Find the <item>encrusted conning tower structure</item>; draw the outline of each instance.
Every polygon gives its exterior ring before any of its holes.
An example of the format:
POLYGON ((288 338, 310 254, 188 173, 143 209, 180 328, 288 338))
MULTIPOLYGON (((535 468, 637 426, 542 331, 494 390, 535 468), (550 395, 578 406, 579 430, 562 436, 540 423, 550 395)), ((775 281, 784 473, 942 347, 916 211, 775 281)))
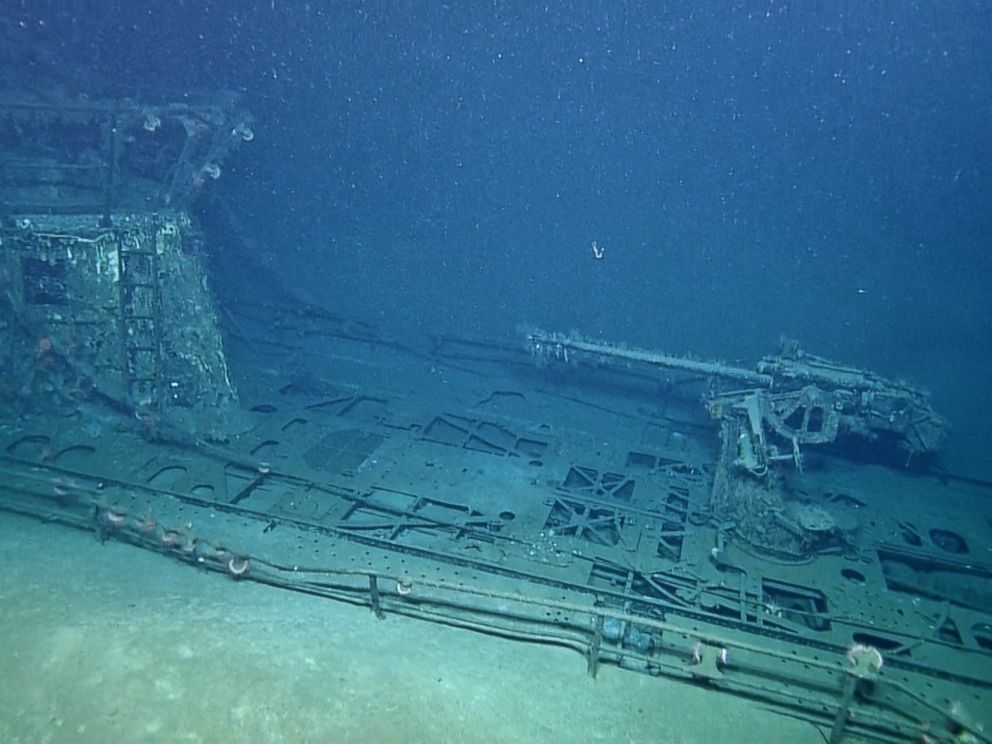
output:
POLYGON ((236 390, 230 380, 220 332, 199 256, 202 239, 186 210, 194 196, 221 176, 222 162, 234 147, 253 138, 249 117, 229 98, 182 104, 144 105, 129 101, 46 100, 9 96, 0 97, 0 314, 1 397, 13 411, 74 414, 90 403, 115 415, 135 416, 151 438, 169 429, 199 437, 224 438, 237 424, 236 390))

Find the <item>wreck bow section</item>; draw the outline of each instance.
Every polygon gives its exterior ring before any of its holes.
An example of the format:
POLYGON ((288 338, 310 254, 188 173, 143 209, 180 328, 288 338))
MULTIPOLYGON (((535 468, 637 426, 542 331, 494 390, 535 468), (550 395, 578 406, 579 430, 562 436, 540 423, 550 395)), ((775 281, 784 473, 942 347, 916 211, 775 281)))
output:
POLYGON ((223 438, 238 419, 236 397, 200 256, 203 239, 187 212, 192 199, 221 176, 223 162, 235 147, 254 138, 250 118, 231 97, 176 104, 140 104, 132 101, 53 100, 7 94, 0 98, 0 294, 3 384, 0 394, 10 407, 27 413, 39 406, 60 406, 66 415, 93 400, 140 419, 153 437, 165 423, 202 436, 223 438))

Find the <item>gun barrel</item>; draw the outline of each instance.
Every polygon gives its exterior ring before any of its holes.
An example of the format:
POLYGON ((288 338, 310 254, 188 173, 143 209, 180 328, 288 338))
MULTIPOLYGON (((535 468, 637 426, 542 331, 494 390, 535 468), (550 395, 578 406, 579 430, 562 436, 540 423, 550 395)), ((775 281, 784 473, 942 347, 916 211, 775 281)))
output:
POLYGON ((658 367, 708 376, 729 379, 760 387, 773 387, 774 376, 747 369, 730 366, 721 362, 689 359, 683 357, 659 353, 633 347, 596 342, 565 334, 556 334, 535 330, 530 330, 525 333, 533 353, 567 354, 584 353, 629 362, 636 362, 658 367))

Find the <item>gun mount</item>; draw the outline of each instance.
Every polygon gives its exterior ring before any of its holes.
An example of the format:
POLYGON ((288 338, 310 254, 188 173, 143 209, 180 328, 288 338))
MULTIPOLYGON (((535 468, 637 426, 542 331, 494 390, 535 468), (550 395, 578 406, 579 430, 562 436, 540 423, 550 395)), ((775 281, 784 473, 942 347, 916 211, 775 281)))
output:
POLYGON ((527 344, 538 365, 591 363, 598 366, 639 365, 688 374, 706 384, 702 400, 710 416, 720 422, 721 450, 714 479, 711 503, 714 516, 742 540, 769 552, 798 557, 820 548, 833 547, 839 537, 837 528, 825 515, 802 504, 788 503, 780 465, 791 463, 801 473, 804 448, 854 442, 879 453, 894 452, 906 466, 915 458, 934 455, 944 444, 948 424, 931 408, 926 394, 906 383, 885 379, 868 371, 842 365, 805 353, 796 342, 787 341, 778 355, 764 357, 753 369, 585 339, 576 335, 525 329, 527 344))
POLYGON ((737 453, 732 460, 734 467, 763 478, 775 462, 790 461, 802 469, 802 446, 831 444, 844 435, 856 436, 868 442, 889 441, 906 456, 906 463, 916 456, 933 454, 943 446, 948 426, 932 409, 925 393, 904 382, 891 381, 861 369, 844 366, 806 353, 795 341, 785 341, 780 354, 763 358, 753 371, 717 361, 707 361, 584 339, 573 334, 547 333, 533 329, 525 331, 530 351, 543 364, 550 360, 569 363, 586 356, 598 364, 641 364, 698 376, 709 382, 703 401, 712 417, 725 422, 724 448, 737 453), (723 389, 727 382, 736 384, 735 389, 723 389))

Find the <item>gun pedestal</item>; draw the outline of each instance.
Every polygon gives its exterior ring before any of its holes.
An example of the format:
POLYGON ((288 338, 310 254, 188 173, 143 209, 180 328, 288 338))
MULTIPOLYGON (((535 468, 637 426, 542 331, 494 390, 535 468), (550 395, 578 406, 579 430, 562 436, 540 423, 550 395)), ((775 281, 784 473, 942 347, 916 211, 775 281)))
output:
POLYGON ((781 468, 803 469, 803 453, 807 448, 830 446, 843 455, 844 448, 856 444, 862 457, 866 448, 881 460, 892 459, 903 465, 938 452, 946 439, 947 425, 932 409, 924 392, 904 382, 888 380, 865 370, 845 366, 805 353, 796 342, 786 341, 778 355, 766 357, 753 370, 725 364, 589 340, 573 334, 548 333, 534 329, 524 329, 530 352, 540 366, 591 364, 598 367, 632 368, 637 366, 683 373, 709 383, 703 400, 711 418, 720 422, 721 451, 709 506, 721 522, 734 524, 734 535, 757 548, 790 555, 803 555, 830 541, 829 515, 815 515, 786 499, 781 468))

